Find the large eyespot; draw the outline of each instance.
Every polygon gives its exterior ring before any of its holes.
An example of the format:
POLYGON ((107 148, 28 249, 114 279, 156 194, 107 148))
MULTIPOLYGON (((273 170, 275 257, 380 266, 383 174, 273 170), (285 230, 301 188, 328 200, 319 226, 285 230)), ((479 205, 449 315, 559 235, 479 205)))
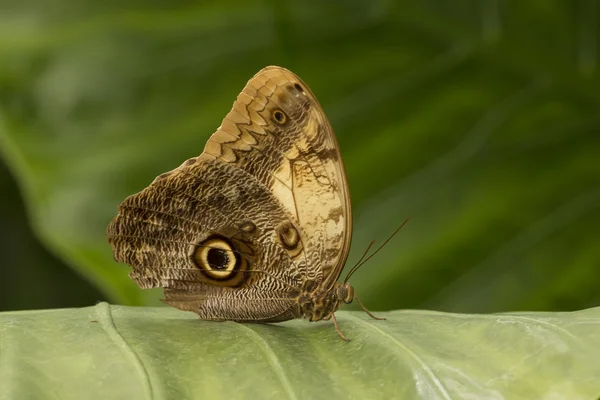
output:
POLYGON ((238 283, 241 279, 243 274, 241 272, 246 269, 247 262, 232 245, 229 241, 222 237, 212 237, 200 243, 196 248, 192 256, 192 260, 202 273, 209 280, 231 283, 234 279, 238 283))
POLYGON ((279 109, 275 109, 272 114, 272 116, 275 122, 280 125, 284 125, 287 121, 287 117, 285 113, 281 110, 279 109))

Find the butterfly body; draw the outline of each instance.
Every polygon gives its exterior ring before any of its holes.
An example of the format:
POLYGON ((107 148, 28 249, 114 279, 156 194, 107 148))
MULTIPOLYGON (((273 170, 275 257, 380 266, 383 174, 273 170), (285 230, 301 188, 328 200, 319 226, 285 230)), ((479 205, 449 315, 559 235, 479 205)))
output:
POLYGON ((352 230, 352 220, 348 185, 337 141, 323 110, 310 90, 296 75, 281 67, 265 67, 249 81, 218 129, 209 139, 203 152, 172 171, 160 175, 144 190, 125 199, 106 231, 116 260, 132 266, 131 278, 142 288, 163 287, 166 303, 183 310, 196 312, 202 319, 266 322, 275 322, 304 317, 312 321, 332 318, 342 303, 350 303, 355 296, 349 282, 337 282, 348 255, 352 230))
POLYGON ((351 285, 347 283, 336 282, 332 289, 324 290, 318 287, 311 291, 313 284, 310 280, 306 286, 307 290, 303 291, 297 299, 298 306, 296 316, 299 318, 304 318, 312 321, 329 320, 340 307, 344 303, 350 304, 353 299, 354 291, 351 285))

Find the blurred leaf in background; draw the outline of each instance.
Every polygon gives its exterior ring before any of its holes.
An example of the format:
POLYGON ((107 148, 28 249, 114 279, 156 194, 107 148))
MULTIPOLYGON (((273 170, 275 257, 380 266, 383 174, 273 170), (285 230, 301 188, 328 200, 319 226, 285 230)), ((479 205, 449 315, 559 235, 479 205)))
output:
POLYGON ((0 207, 0 237, 3 243, 0 247, 2 254, 2 266, 0 274, 0 311, 39 308, 58 308, 89 305, 101 300, 105 297, 88 282, 83 280, 72 269, 67 269, 63 263, 51 254, 39 244, 27 222, 27 218, 22 199, 14 182, 5 166, 0 163, 0 193, 2 193, 2 207, 0 207))
MULTIPOLYGON (((408 215, 413 218, 389 246, 352 278, 360 297, 373 309, 424 308, 454 311, 571 310, 599 304, 600 254, 600 101, 599 58, 600 6, 596 0, 525 2, 487 0, 455 2, 438 0, 306 1, 150 1, 0 0, 0 152, 21 186, 32 225, 42 243, 114 301, 126 304, 153 304, 159 296, 156 291, 142 292, 127 278, 128 268, 115 264, 103 232, 121 200, 145 187, 155 176, 200 153, 208 136, 213 132, 248 79, 263 66, 275 64, 291 69, 306 81, 321 102, 337 134, 348 173, 355 215, 355 231, 350 262, 355 261, 371 239, 384 240, 408 215)), ((48 264, 23 256, 22 264, 31 264, 29 280, 48 264)))

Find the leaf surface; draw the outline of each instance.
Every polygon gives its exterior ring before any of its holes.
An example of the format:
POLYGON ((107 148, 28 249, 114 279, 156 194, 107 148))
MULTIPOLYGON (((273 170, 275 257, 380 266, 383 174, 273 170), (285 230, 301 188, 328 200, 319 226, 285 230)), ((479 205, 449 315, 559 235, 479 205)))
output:
POLYGON ((313 323, 297 320, 275 325, 199 321, 195 315, 170 308, 134 308, 100 303, 89 308, 0 313, 0 398, 121 399, 205 398, 216 399, 297 399, 320 398, 371 399, 591 399, 600 395, 600 334, 600 308, 568 313, 460 314, 408 310, 383 313, 387 321, 374 321, 362 312, 338 311, 341 328, 352 340, 347 343, 340 339, 331 322, 313 323))

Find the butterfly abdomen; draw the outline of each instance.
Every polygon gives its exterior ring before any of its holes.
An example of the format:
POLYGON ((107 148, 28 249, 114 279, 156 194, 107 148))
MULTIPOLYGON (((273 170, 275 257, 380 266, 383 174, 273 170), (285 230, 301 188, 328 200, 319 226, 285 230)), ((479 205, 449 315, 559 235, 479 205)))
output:
POLYGON ((330 289, 325 289, 308 281, 303 285, 303 289, 297 299, 296 315, 298 318, 302 318, 314 321, 326 320, 330 319, 334 312, 338 310, 342 304, 336 294, 336 290, 335 289, 339 284, 330 289))

